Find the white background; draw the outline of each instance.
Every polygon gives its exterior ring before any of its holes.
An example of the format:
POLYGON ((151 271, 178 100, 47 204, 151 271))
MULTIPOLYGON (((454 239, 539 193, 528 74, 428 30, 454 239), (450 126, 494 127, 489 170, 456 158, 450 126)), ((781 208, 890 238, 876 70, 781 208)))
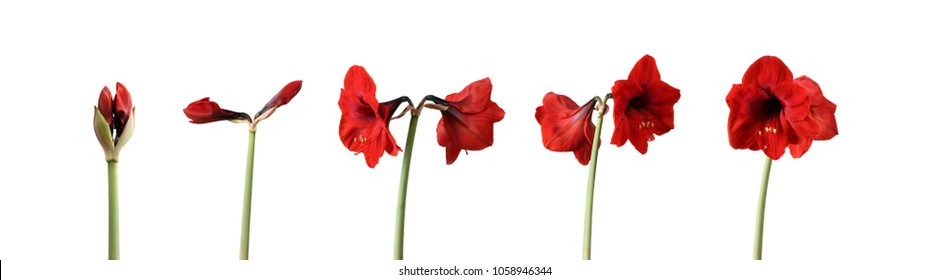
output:
MULTIPOLYGON (((98 278, 392 279, 401 267, 553 266, 555 275, 536 279, 625 278, 940 278, 947 277, 949 193, 944 177, 947 56, 945 9, 914 2, 836 4, 816 2, 582 3, 360 3, 171 3, 7 1, 0 7, 0 93, 5 116, 0 141, 0 251, 2 279, 98 278), (493 98, 507 113, 495 127, 495 146, 471 152, 447 167, 434 133, 439 114, 426 110, 419 124, 408 196, 404 261, 391 261, 394 216, 401 157, 385 156, 374 170, 342 146, 338 138, 338 94, 347 68, 363 64, 375 80, 380 101, 403 96, 448 95, 486 76, 494 83, 493 98), (645 157, 629 146, 602 145, 594 211, 593 261, 580 261, 586 170, 569 154, 544 150, 533 112, 548 91, 569 95, 580 103, 607 92, 646 53, 655 57, 664 80, 681 90, 673 131, 652 141, 645 157), (812 76, 836 105, 840 136, 818 143, 800 160, 787 155, 774 163, 768 200, 763 261, 751 261, 753 230, 763 153, 732 149, 727 142, 725 95, 752 62, 764 54, 780 56, 796 75, 812 76), (106 262, 107 211, 106 166, 92 130, 92 110, 102 86, 118 81, 128 86, 138 113, 135 135, 122 153, 119 167, 122 261, 106 262), (303 79, 300 95, 258 127, 250 262, 237 261, 246 141, 246 126, 227 123, 191 125, 181 111, 189 102, 208 96, 228 109, 254 113, 288 81, 303 79)), ((392 132, 403 146, 408 120, 392 121, 392 132)), ((613 131, 612 116, 606 117, 603 137, 607 142, 613 131)))

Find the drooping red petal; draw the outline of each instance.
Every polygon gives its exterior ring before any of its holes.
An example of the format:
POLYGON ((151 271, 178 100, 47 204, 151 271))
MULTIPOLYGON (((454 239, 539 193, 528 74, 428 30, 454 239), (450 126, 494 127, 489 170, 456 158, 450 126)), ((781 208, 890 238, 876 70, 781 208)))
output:
POLYGON ((338 103, 342 114, 340 119, 339 134, 342 143, 351 151, 364 154, 367 165, 372 168, 377 165, 384 151, 395 157, 401 151, 388 128, 388 124, 400 103, 405 99, 399 98, 379 105, 375 97, 375 84, 363 67, 359 66, 352 66, 347 73, 338 103))
POLYGON ((116 135, 121 135, 121 132, 127 123, 132 111, 133 106, 130 94, 124 85, 118 82, 116 84, 116 93, 113 104, 115 117, 114 122, 117 133, 116 135))
POLYGON ((573 100, 566 96, 550 92, 545 95, 542 106, 537 107, 535 117, 540 125, 543 143, 546 148, 552 151, 572 151, 579 162, 584 165, 588 164, 592 149, 592 140, 594 136, 595 127, 591 120, 596 104, 596 99, 592 99, 582 107, 578 106, 573 100))
POLYGON ((642 155, 648 151, 648 142, 654 140, 656 135, 662 135, 674 128, 674 105, 681 97, 679 90, 661 80, 655 61, 651 56, 645 55, 632 69, 628 80, 619 80, 615 82, 612 91, 615 107, 613 113, 615 129, 610 143, 621 147, 628 140, 642 155))
POLYGON ((103 116, 108 124, 114 129, 114 125, 113 118, 114 116, 112 95, 111 92, 107 86, 106 86, 101 90, 100 94, 97 107, 99 111, 103 116))
POLYGON ((505 113, 496 103, 490 100, 492 87, 490 79, 486 78, 468 85, 461 92, 448 95, 446 98, 448 109, 442 112, 442 117, 439 122, 436 131, 439 145, 446 147, 446 158, 447 164, 452 164, 462 149, 467 150, 480 150, 493 145, 493 125, 504 117, 505 113))
POLYGON ((766 90, 770 90, 775 86, 784 82, 789 82, 792 80, 793 76, 790 70, 783 61, 776 57, 772 56, 763 56, 754 62, 746 71, 743 77, 742 82, 743 85, 755 85, 766 90))
POLYGON ((276 94, 265 105, 255 116, 255 118, 260 116, 269 110, 274 109, 287 104, 298 94, 302 87, 302 80, 297 80, 291 82, 286 85, 276 94))
POLYGON ((186 116, 189 118, 191 123, 200 124, 225 120, 232 121, 236 121, 240 120, 249 121, 250 117, 246 113, 230 111, 231 110, 221 109, 220 107, 216 102, 210 101, 208 97, 190 103, 183 111, 186 116))

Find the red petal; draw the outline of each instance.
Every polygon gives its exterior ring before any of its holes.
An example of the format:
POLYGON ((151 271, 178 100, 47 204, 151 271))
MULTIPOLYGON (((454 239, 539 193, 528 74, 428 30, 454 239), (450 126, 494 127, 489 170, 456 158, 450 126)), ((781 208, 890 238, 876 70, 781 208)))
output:
POLYGON ((774 160, 778 160, 785 152, 785 150, 788 146, 788 136, 793 135, 786 120, 783 120, 780 115, 775 115, 765 122, 763 124, 759 131, 758 144, 762 147, 762 151, 768 156, 774 160), (772 129, 778 128, 777 133, 772 129))
POLYGON ((116 93, 114 101, 115 123, 115 129, 120 132, 124 127, 130 117, 133 106, 130 94, 126 88, 123 84, 116 82, 116 93))
POLYGON ((658 81, 661 79, 657 66, 655 59, 651 56, 647 54, 642 57, 634 66, 628 76, 628 80, 636 82, 640 84, 640 85, 644 85, 658 81))
POLYGON ((586 166, 589 162, 591 158, 592 150, 592 143, 591 145, 574 150, 573 152, 576 158, 580 164, 586 166))
POLYGON ((106 122, 110 124, 110 127, 114 129, 113 116, 114 116, 112 95, 110 91, 106 85, 101 91, 98 102, 98 109, 100 113, 105 117, 106 122))
POLYGON ((454 105, 455 109, 465 114, 477 114, 489 107, 488 104, 490 100, 492 89, 492 85, 489 78, 485 78, 468 84, 461 92, 450 94, 444 99, 454 105))
POLYGON ((204 98, 190 103, 183 111, 186 116, 189 117, 192 123, 199 124, 227 120, 250 120, 248 114, 222 109, 216 102, 210 101, 208 97, 204 98))
POLYGON ((377 111, 378 102, 375 95, 376 87, 373 80, 362 66, 355 65, 350 67, 344 79, 344 90, 349 91, 347 94, 353 95, 356 98, 363 101, 367 105, 371 107, 373 111, 377 111))
POLYGON ((637 97, 643 92, 643 88, 638 83, 625 80, 617 80, 612 88, 612 92, 614 101, 613 116, 614 124, 615 128, 610 143, 622 148, 628 139, 631 121, 627 119, 628 104, 632 99, 637 97))
POLYGON ((757 60, 748 68, 743 77, 742 82, 743 85, 755 85, 766 90, 769 90, 773 87, 781 83, 791 81, 793 77, 790 70, 779 58, 772 56, 763 56, 757 60))
POLYGON ((800 144, 794 145, 795 144, 789 145, 790 152, 793 158, 799 158, 805 153, 808 151, 813 141, 814 140, 808 139, 807 139, 800 144))
POLYGON ((627 109, 626 119, 627 124, 631 126, 626 128, 627 137, 632 145, 642 154, 646 153, 648 149, 648 142, 654 140, 654 135, 650 132, 649 123, 646 123, 646 119, 643 114, 638 111, 627 109))
POLYGON ((679 90, 662 81, 655 81, 654 83, 648 84, 644 94, 649 98, 649 104, 646 106, 644 111, 648 112, 653 117, 648 120, 652 123, 649 128, 656 135, 662 135, 674 128, 674 104, 677 103, 681 96, 679 90))

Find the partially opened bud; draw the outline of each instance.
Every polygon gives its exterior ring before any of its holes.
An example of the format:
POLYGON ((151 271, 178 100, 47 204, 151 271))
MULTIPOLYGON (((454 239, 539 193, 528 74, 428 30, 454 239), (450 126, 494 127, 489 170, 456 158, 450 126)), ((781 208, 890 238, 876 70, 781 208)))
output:
POLYGON ((131 137, 134 130, 134 108, 132 104, 131 97, 126 88, 120 83, 116 83, 116 95, 114 99, 108 87, 104 87, 100 93, 98 104, 95 108, 94 121, 94 130, 105 155, 106 161, 117 161, 120 150, 128 141, 131 137))
POLYGON ((283 88, 256 114, 254 118, 256 123, 257 122, 267 118, 281 106, 286 104, 302 89, 302 80, 297 80, 289 83, 283 88))

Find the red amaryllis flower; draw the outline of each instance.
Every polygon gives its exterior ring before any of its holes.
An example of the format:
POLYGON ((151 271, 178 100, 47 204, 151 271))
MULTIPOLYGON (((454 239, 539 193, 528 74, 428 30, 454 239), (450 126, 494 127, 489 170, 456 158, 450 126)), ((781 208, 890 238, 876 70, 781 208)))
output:
POLYGON ((215 102, 206 97, 191 103, 183 110, 184 114, 189 118, 191 123, 200 124, 225 120, 233 122, 251 122, 255 124, 260 121, 267 118, 281 106, 287 104, 302 89, 302 80, 297 80, 289 83, 283 88, 258 112, 253 120, 245 113, 223 109, 215 102))
POLYGON ((794 83, 802 87, 806 90, 810 104, 809 112, 812 118, 817 122, 819 127, 817 135, 813 139, 807 138, 800 144, 789 144, 790 151, 793 158, 800 158, 803 154, 807 152, 813 140, 829 140, 838 134, 837 126, 835 117, 836 105, 824 96, 818 84, 807 76, 801 76, 794 79, 794 83))
POLYGON ((612 89, 615 107, 613 113, 615 129, 610 143, 622 147, 628 140, 642 155, 647 152, 648 142, 654 140, 656 135, 662 135, 674 128, 674 114, 673 105, 680 99, 680 91, 662 81, 654 58, 649 55, 644 55, 634 66, 628 76, 628 80, 617 80, 612 89))
POLYGON ((447 164, 452 164, 457 158, 461 150, 481 150, 493 145, 493 124, 503 119, 505 113, 495 102, 491 101, 492 84, 489 78, 485 78, 467 85, 461 92, 450 94, 445 99, 431 98, 436 104, 444 105, 448 108, 442 111, 442 117, 439 121, 436 132, 438 144, 446 148, 446 158, 447 164))
POLYGON ((352 66, 348 71, 344 79, 344 86, 341 91, 338 103, 342 114, 339 127, 339 135, 342 142, 349 150, 357 153, 363 153, 367 164, 371 168, 377 165, 384 151, 395 157, 401 149, 389 130, 389 123, 399 105, 409 98, 403 97, 379 104, 375 95, 376 87, 372 79, 362 66, 352 66))
MULTIPOLYGON (((735 84, 725 99, 730 109, 728 125, 728 133, 731 146, 736 149, 761 150, 769 157, 777 161, 784 153, 787 146, 802 144, 818 135, 820 126, 811 115, 811 102, 809 96, 809 89, 802 85, 808 82, 796 83, 792 78, 792 73, 779 58, 771 56, 764 56, 753 63, 744 74, 741 84, 735 84)), ((833 104, 828 101, 826 105, 819 105, 822 112, 833 104)), ((820 93, 819 88, 814 91, 815 96, 820 93)), ((836 125, 834 120, 833 131, 836 131, 836 125)), ((802 155, 804 150, 802 145, 800 149, 802 155)), ((807 87, 816 87, 816 83, 807 87)))
POLYGON ((123 84, 116 82, 116 92, 114 99, 108 87, 104 87, 100 93, 98 104, 95 108, 94 125, 95 132, 106 155, 106 160, 113 160, 117 159, 119 151, 130 138, 134 130, 135 119, 134 114, 134 109, 129 92, 123 84))
POLYGON ((543 143, 546 148, 552 151, 572 151, 579 162, 583 165, 587 165, 590 160, 595 127, 592 121, 592 116, 597 104, 596 98, 592 99, 583 106, 579 106, 569 97, 550 92, 544 96, 542 106, 537 107, 535 116, 541 128, 543 143))

